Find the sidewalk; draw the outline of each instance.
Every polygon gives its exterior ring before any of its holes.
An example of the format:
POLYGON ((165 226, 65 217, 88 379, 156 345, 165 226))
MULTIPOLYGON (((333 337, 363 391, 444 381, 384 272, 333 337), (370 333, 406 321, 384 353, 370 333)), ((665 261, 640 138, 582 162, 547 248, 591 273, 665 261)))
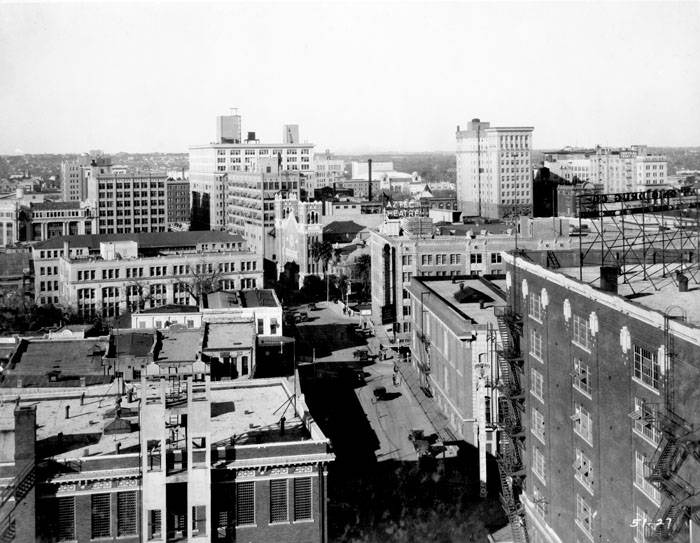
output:
MULTIPOLYGON (((402 362, 396 352, 394 357, 395 365, 398 366, 402 381, 408 389, 425 414, 442 441, 458 441, 458 438, 449 427, 449 421, 439 409, 434 399, 427 397, 420 387, 420 378, 418 370, 409 362, 402 362)), ((393 346, 385 332, 384 327, 375 325, 374 329, 376 333, 376 337, 369 339, 370 349, 379 352, 379 345, 383 344, 385 348, 393 346)))

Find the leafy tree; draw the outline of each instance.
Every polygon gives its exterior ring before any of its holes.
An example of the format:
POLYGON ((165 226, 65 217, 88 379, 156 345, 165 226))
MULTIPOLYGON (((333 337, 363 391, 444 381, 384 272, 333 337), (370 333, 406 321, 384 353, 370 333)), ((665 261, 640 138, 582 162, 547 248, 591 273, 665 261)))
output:
POLYGON ((371 275, 371 256, 365 253, 358 256, 355 260, 353 267, 353 277, 360 282, 361 286, 360 297, 361 301, 367 301, 370 297, 371 275))
POLYGON ((324 277, 326 280, 326 298, 329 299, 328 269, 328 265, 333 256, 333 249, 331 244, 327 241, 321 241, 315 240, 311 246, 311 257, 317 264, 321 262, 324 272, 324 277))

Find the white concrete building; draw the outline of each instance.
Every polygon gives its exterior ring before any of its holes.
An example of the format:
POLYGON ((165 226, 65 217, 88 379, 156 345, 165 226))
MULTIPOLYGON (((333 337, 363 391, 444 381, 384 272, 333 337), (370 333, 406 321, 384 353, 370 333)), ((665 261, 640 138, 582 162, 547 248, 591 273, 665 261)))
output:
POLYGON ((458 202, 465 215, 499 218, 509 213, 530 214, 532 205, 532 137, 533 127, 492 127, 489 122, 483 122, 478 119, 473 119, 464 131, 457 127, 456 137, 457 141, 457 180, 456 185, 458 202))
POLYGON ((227 224, 226 211, 227 181, 230 175, 236 172, 247 172, 256 171, 260 159, 274 159, 281 171, 296 171, 313 175, 313 143, 262 143, 256 139, 254 133, 249 133, 249 138, 241 143, 218 143, 191 147, 189 151, 189 160, 191 203, 194 218, 205 224, 199 226, 214 230, 225 228, 227 224))
POLYGON ((307 190, 311 190, 329 186, 332 187, 334 183, 343 179, 345 164, 343 160, 333 158, 328 151, 324 154, 314 154, 315 177, 307 183, 307 190))
POLYGON ((171 304, 196 305, 197 301, 191 292, 210 280, 212 288, 228 290, 243 288, 255 288, 262 285, 262 257, 248 250, 242 238, 224 232, 175 232, 57 237, 35 245, 32 252, 35 275, 35 299, 38 304, 54 303, 77 310, 80 314, 113 317, 126 310, 147 306, 154 307, 171 304))

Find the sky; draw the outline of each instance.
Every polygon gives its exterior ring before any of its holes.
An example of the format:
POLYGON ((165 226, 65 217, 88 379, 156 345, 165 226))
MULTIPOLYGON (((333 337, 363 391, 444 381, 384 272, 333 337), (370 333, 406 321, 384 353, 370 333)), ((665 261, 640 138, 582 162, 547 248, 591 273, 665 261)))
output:
POLYGON ((215 139, 215 117, 237 107, 243 118, 243 132, 254 131, 263 142, 281 142, 283 123, 299 124, 301 138, 336 153, 454 151, 456 126, 478 117, 497 126, 534 126, 534 148, 604 145, 700 146, 700 2, 432 2, 132 3, 0 3, 0 153, 77 153, 99 148, 107 152, 186 152, 190 146, 209 143, 215 139))

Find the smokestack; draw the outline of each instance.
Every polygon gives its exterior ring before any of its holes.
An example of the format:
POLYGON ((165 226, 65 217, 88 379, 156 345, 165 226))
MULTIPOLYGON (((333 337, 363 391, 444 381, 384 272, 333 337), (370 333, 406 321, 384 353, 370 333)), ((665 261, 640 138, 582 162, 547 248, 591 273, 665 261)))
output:
POLYGON ((285 427, 286 417, 282 416, 279 422, 280 426, 280 434, 282 437, 285 433, 285 427))
POLYGON ((372 159, 368 159, 368 181, 369 185, 368 189, 368 200, 371 201, 372 199, 372 159))
POLYGON ((616 266, 600 266, 600 289, 606 292, 617 293, 618 291, 618 282, 619 268, 616 266))

